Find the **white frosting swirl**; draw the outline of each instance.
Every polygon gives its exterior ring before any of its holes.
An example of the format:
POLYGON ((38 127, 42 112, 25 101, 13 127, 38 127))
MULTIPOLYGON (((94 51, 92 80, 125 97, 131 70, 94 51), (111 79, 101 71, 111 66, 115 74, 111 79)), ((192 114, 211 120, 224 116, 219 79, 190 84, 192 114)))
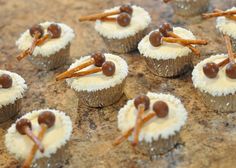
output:
MULTIPOLYGON (((175 97, 175 96, 167 94, 161 94, 149 92, 148 91, 147 95, 150 99, 150 109, 146 111, 144 115, 146 115, 149 113, 153 112, 152 109, 152 105, 157 101, 162 101, 166 102, 169 108, 169 112, 167 117, 163 118, 159 118, 155 117, 146 123, 142 128, 140 132, 139 139, 140 142, 145 141, 150 143, 159 139, 160 138, 166 139, 170 136, 175 135, 182 127, 185 123, 187 119, 187 112, 180 100, 175 97)), ((133 104, 133 100, 129 100, 126 105, 122 108, 120 110, 118 114, 118 127, 122 132, 123 133, 134 126, 135 124, 136 119, 137 115, 137 110, 133 104)), ((133 136, 130 136, 129 139, 131 141, 133 140, 133 136)))
MULTIPOLYGON (((96 21, 95 26, 96 31, 103 36, 104 36, 110 39, 119 39, 126 38, 132 36, 148 27, 148 26, 151 22, 151 18, 147 11, 146 12, 143 8, 136 6, 133 5, 132 8, 133 8, 133 12, 131 17, 131 21, 129 25, 125 27, 120 26, 119 24, 112 22, 102 22, 99 20, 96 21)), ((107 10, 104 11, 108 12, 106 11, 111 11, 119 9, 119 7, 114 7, 114 8, 107 10)), ((113 16, 116 17, 117 17, 117 15, 113 16)))
POLYGON ((0 87, 0 109, 3 106, 10 104, 12 104, 18 99, 23 98, 23 96, 27 88, 27 85, 25 84, 25 80, 19 75, 15 73, 4 70, 0 70, 0 77, 3 74, 7 74, 11 76, 12 80, 13 80, 12 87, 5 89, 6 88, 1 88, 1 84, 0 87))
MULTIPOLYGON (((35 158, 36 159, 38 159, 44 157, 49 157, 53 154, 61 147, 66 144, 70 137, 72 132, 72 123, 69 117, 64 114, 66 113, 63 112, 51 109, 43 109, 41 110, 29 112, 20 118, 26 118, 30 120, 32 124, 32 129, 34 134, 37 136, 40 130, 40 125, 39 125, 37 120, 40 113, 44 111, 50 111, 54 113, 56 117, 55 124, 55 125, 48 129, 43 138, 42 143, 45 149, 44 153, 37 151, 35 158)), ((25 159, 29 155, 30 151, 34 144, 33 144, 32 140, 30 140, 28 136, 24 135, 21 135, 16 129, 16 123, 12 124, 10 128, 9 128, 5 137, 5 144, 9 152, 19 159, 25 159)))
MULTIPOLYGON (((62 23, 55 23, 58 24, 61 28, 61 34, 60 38, 51 39, 44 43, 44 44, 40 46, 36 46, 36 47, 32 55, 34 56, 39 55, 41 55, 45 57, 48 57, 53 54, 57 52, 61 49, 66 47, 72 40, 75 36, 74 31, 68 26, 62 23)), ((16 44, 20 50, 25 50, 31 46, 32 44, 33 39, 30 34, 29 29, 25 31, 16 42, 16 44)), ((54 22, 45 22, 40 24, 44 29, 44 35, 45 33, 46 35, 48 26, 54 22)))
POLYGON ((211 56, 211 57, 204 60, 197 64, 194 68, 194 69, 192 73, 192 80, 195 87, 196 88, 200 89, 200 91, 209 93, 210 94, 214 96, 221 96, 225 95, 234 94, 236 91, 236 81, 235 79, 231 79, 226 76, 225 70, 226 66, 222 67, 224 68, 221 67, 216 78, 209 78, 206 76, 205 75, 203 71, 203 67, 206 63, 211 62, 218 63, 222 61, 223 59, 227 58, 227 55, 225 54, 219 54, 217 55, 211 56))
MULTIPOLYGON (((149 40, 149 35, 153 32, 151 32, 143 38, 138 45, 139 52, 144 56, 147 57, 160 60, 175 59, 178 57, 187 56, 191 51, 188 47, 175 43, 171 43, 163 42, 163 44, 161 46, 157 47, 152 46, 149 40)), ((185 39, 195 39, 195 36, 189 31, 183 28, 179 27, 174 27, 173 30, 174 33, 181 37, 185 39)))
MULTIPOLYGON (((221 33, 226 34, 234 38, 235 40, 236 38, 236 21, 229 19, 228 19, 223 16, 222 17, 218 17, 216 20, 216 27, 221 33)), ((231 7, 233 8, 226 10, 229 11, 236 10, 236 7, 231 7)))
MULTIPOLYGON (((106 76, 101 72, 96 73, 84 76, 77 78, 66 79, 68 85, 72 88, 77 91, 93 91, 100 90, 112 87, 118 84, 122 83, 123 80, 127 77, 128 73, 128 66, 125 60, 120 57, 116 55, 105 53, 107 54, 104 54, 106 58, 106 61, 111 61, 115 64, 116 68, 115 72, 113 76, 106 76)), ((76 67, 90 58, 90 56, 84 56, 71 65, 69 69, 76 67)), ((92 65, 88 67, 87 67, 82 70, 81 71, 94 68, 96 66, 92 65)))

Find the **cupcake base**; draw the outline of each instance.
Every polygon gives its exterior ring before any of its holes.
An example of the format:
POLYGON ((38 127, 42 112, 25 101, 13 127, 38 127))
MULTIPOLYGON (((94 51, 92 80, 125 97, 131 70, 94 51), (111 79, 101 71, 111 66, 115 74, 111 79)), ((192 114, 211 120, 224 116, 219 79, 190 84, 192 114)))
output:
POLYGON ((223 96, 213 96, 207 93, 205 93, 201 92, 201 93, 203 96, 203 101, 206 103, 204 104, 214 110, 221 112, 231 112, 236 111, 236 94, 223 96))
POLYGON ((29 61, 39 69, 44 70, 52 70, 57 68, 66 64, 66 61, 70 54, 70 44, 69 44, 64 48, 60 49, 59 51, 54 54, 53 54, 48 57, 42 56, 43 55, 29 56, 28 59, 29 61))
POLYGON ((233 52, 236 52, 236 39, 235 39, 231 37, 230 36, 232 44, 233 52))
POLYGON ((185 17, 198 15, 207 11, 208 9, 209 4, 209 0, 175 0, 171 2, 171 4, 175 14, 181 16, 185 16, 185 17))
POLYGON ((193 65, 192 61, 193 57, 191 53, 190 55, 181 57, 177 57, 176 59, 160 60, 155 59, 147 57, 145 57, 145 60, 148 66, 148 69, 153 73, 158 76, 165 77, 175 77, 185 73, 190 69, 194 66, 193 65))
POLYGON ((116 102, 120 99, 123 94, 123 90, 125 82, 125 80, 123 80, 123 82, 112 87, 105 89, 94 91, 89 91, 91 92, 85 91, 81 91, 77 92, 77 95, 79 99, 79 102, 81 102, 86 105, 90 107, 101 107, 108 106, 116 102))
POLYGON ((126 38, 120 39, 109 39, 106 37, 102 36, 105 43, 108 49, 111 51, 119 53, 126 53, 135 50, 137 48, 138 44, 141 40, 148 32, 148 28, 145 29, 140 31, 134 35, 126 38))
POLYGON ((165 154, 175 147, 175 146, 180 140, 180 136, 179 132, 174 135, 171 136, 167 139, 160 138, 156 141, 151 142, 153 143, 149 143, 143 142, 138 144, 137 151, 146 155, 152 156, 165 154))
POLYGON ((17 99, 13 104, 9 104, 0 108, 0 123, 4 122, 8 120, 19 113, 21 109, 21 100, 23 99, 17 99))

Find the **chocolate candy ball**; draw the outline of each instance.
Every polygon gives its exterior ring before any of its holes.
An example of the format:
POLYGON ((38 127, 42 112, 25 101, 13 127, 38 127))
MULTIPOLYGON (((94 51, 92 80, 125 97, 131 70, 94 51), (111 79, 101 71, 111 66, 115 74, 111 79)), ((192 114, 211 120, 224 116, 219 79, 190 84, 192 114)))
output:
POLYGON ((104 54, 100 53, 95 53, 90 56, 94 59, 95 62, 94 65, 98 67, 101 67, 105 61, 106 60, 104 54))
POLYGON ((115 64, 114 63, 110 61, 107 61, 103 63, 102 68, 103 74, 107 76, 112 76, 115 72, 115 64))
POLYGON ((0 86, 1 84, 2 88, 6 88, 4 89, 9 88, 11 87, 13 82, 11 76, 7 74, 2 74, 0 77, 0 86))
POLYGON ((158 117, 163 118, 167 116, 169 111, 168 105, 163 101, 156 101, 153 105, 153 110, 156 114, 158 117))
POLYGON ((127 13, 123 12, 124 13, 119 14, 117 18, 117 22, 120 26, 125 27, 129 25, 131 20, 131 16, 127 13))
POLYGON ((39 33, 40 36, 39 37, 40 39, 43 35, 44 34, 44 30, 42 26, 40 25, 33 25, 29 30, 31 36, 34 37, 35 34, 38 33, 39 33))
POLYGON ((125 4, 121 6, 120 9, 121 12, 125 12, 129 14, 130 15, 132 15, 133 11, 132 7, 130 6, 132 5, 126 4, 125 4))
POLYGON ((205 75, 209 78, 215 78, 217 76, 219 69, 218 65, 213 62, 208 62, 210 63, 206 63, 203 67, 203 71, 205 75))
POLYGON ((229 78, 234 79, 236 79, 236 63, 231 62, 227 64, 226 69, 226 74, 229 78))
POLYGON ((161 40, 162 36, 160 32, 159 31, 156 31, 152 32, 149 36, 149 40, 152 46, 157 47, 161 45, 161 40))
POLYGON ((51 23, 47 29, 49 33, 50 32, 52 36, 52 38, 59 38, 61 35, 61 28, 58 24, 54 24, 54 22, 52 25, 51 23))
POLYGON ((25 129, 27 127, 29 127, 31 131, 32 127, 30 120, 23 118, 24 119, 19 119, 21 120, 17 121, 16 125, 16 129, 20 134, 25 135, 26 134, 25 129))
POLYGON ((169 31, 173 31, 173 27, 168 23, 162 23, 164 24, 160 25, 159 30, 164 37, 168 37, 168 33, 169 31))
POLYGON ((148 97, 145 95, 139 95, 141 96, 137 96, 134 100, 134 105, 136 108, 137 109, 139 108, 137 107, 141 104, 143 104, 145 106, 145 110, 149 109, 150 104, 150 100, 149 97, 148 97))
POLYGON ((38 123, 41 124, 46 124, 48 128, 52 127, 54 125, 55 121, 55 119, 56 119, 54 114, 52 112, 48 111, 45 111, 41 113, 38 117, 38 123))

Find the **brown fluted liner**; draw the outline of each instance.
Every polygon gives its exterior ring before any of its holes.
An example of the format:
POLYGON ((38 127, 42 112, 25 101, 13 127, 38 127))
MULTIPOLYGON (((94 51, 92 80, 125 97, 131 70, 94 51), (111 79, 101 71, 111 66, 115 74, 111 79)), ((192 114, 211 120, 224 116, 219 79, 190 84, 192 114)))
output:
POLYGON ((120 99, 123 94, 123 90, 125 82, 125 79, 124 79, 121 84, 118 84, 114 86, 109 88, 96 91, 89 91, 91 92, 85 91, 81 91, 77 92, 77 95, 79 99, 79 102, 81 102, 86 105, 90 107, 101 107, 108 106, 116 102, 120 99))
POLYGON ((236 110, 236 94, 223 96, 213 96, 207 93, 205 93, 201 92, 201 93, 203 96, 203 100, 206 106, 214 110, 221 112, 235 112, 236 110))
POLYGON ((23 99, 17 99, 13 104, 9 104, 0 108, 0 123, 4 122, 8 120, 12 117, 16 115, 20 112, 21 108, 21 100, 23 99))
POLYGON ((149 70, 153 73, 158 76, 165 77, 174 77, 182 74, 186 72, 193 67, 193 65, 192 61, 193 57, 192 54, 187 55, 189 56, 177 57, 176 59, 160 60, 155 59, 147 57, 145 57, 145 60, 147 64, 149 70))
POLYGON ((235 39, 231 37, 229 38, 231 38, 233 51, 236 52, 236 39, 235 39))
POLYGON ((148 28, 144 28, 146 29, 140 31, 134 35, 131 36, 126 38, 120 39, 109 39, 106 37, 102 36, 105 43, 108 49, 111 51, 119 53, 126 53, 135 50, 137 48, 138 44, 141 40, 148 32, 148 28))
POLYGON ((66 64, 66 61, 70 54, 70 42, 66 47, 61 49, 57 52, 56 53, 49 56, 50 57, 45 57, 41 55, 34 56, 30 56, 29 55, 28 60, 39 69, 44 70, 52 70, 57 68, 66 64))
POLYGON ((49 157, 44 157, 35 161, 32 165, 32 167, 43 168, 52 168, 63 167, 67 161, 69 159, 70 155, 68 148, 69 147, 68 143, 66 144, 56 151, 56 153, 51 155, 51 157, 47 158, 49 157))
POLYGON ((139 143, 137 147, 138 152, 151 156, 164 154, 168 152, 175 147, 175 146, 180 140, 180 136, 179 132, 176 132, 175 135, 169 136, 170 137, 166 139, 160 138, 156 141, 150 142, 152 143, 143 142, 139 143))
POLYGON ((193 16, 198 15, 207 11, 209 6, 209 0, 172 0, 174 1, 170 2, 175 14, 179 15, 180 16, 193 16))

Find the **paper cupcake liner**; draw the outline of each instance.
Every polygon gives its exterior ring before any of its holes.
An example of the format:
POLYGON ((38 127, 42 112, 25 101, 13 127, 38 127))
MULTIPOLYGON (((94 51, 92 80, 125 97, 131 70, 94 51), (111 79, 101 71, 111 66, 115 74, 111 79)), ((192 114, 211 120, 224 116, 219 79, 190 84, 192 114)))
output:
POLYGON ((209 0, 173 0, 171 3, 173 9, 175 13, 176 14, 182 16, 192 16, 197 15, 203 13, 207 11, 209 6, 209 0))
POLYGON ((175 147, 175 146, 180 140, 180 136, 179 132, 176 132, 176 134, 171 136, 168 136, 170 137, 166 139, 160 138, 156 141, 154 141, 150 143, 142 142, 138 144, 138 149, 137 147, 138 152, 151 156, 160 155, 164 154, 168 152, 175 147))
POLYGON ((145 60, 148 66, 147 66, 149 70, 153 73, 158 76, 165 77, 174 77, 185 73, 190 69, 194 66, 193 65, 192 61, 193 57, 191 53, 187 56, 177 57, 176 59, 160 60, 155 59, 147 57, 145 57, 145 60))
POLYGON ((21 109, 21 100, 23 99, 17 99, 13 104, 9 104, 0 108, 0 123, 4 122, 8 120, 19 113, 21 109))
POLYGON ((63 167, 63 166, 67 160, 68 160, 70 156, 68 148, 68 145, 69 147, 68 142, 67 144, 63 146, 59 149, 58 148, 57 152, 50 157, 49 158, 47 157, 42 158, 35 161, 32 165, 33 168, 35 167, 36 168, 50 168, 63 167))
POLYGON ((138 44, 141 40, 148 32, 148 28, 144 28, 146 29, 140 31, 134 35, 126 38, 120 39, 109 39, 106 37, 102 36, 105 43, 108 49, 111 51, 119 53, 126 53, 135 50, 137 48, 138 44))
POLYGON ((44 70, 52 70, 57 68, 66 64, 66 61, 70 54, 70 42, 66 47, 61 49, 57 52, 56 53, 49 56, 50 57, 41 56, 43 55, 29 56, 28 59, 29 61, 39 69, 44 70))
POLYGON ((203 100, 206 106, 214 110, 221 112, 229 112, 236 111, 236 94, 231 95, 219 96, 213 96, 207 93, 205 93, 201 92, 202 96, 203 96, 203 100))
POLYGON ((233 52, 236 52, 236 38, 235 40, 232 36, 231 38, 230 36, 232 44, 233 52))
POLYGON ((81 91, 77 92, 77 95, 79 99, 79 102, 81 102, 86 105, 90 107, 101 107, 108 106, 116 102, 120 99, 123 94, 123 90, 125 82, 125 80, 123 80, 123 82, 112 87, 105 89, 94 91, 89 91, 91 92, 85 91, 81 91))

